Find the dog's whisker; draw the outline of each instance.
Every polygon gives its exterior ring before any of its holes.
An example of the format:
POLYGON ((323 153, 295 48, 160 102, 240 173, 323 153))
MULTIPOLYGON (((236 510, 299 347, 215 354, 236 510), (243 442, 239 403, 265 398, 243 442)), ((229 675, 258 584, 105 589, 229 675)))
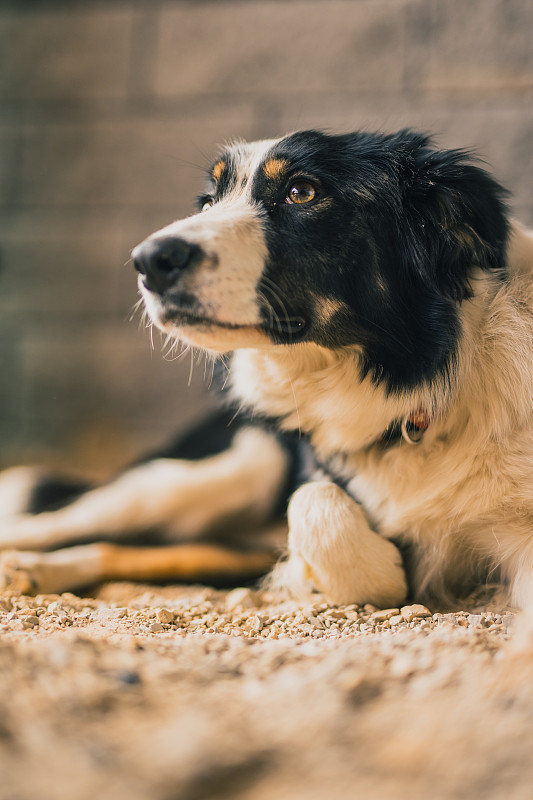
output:
POLYGON ((175 338, 168 333, 165 341, 163 357, 168 361, 172 361, 175 360, 175 354, 177 351, 179 346, 179 342, 175 338))
POLYGON ((171 353, 173 348, 173 344, 170 339, 168 336, 162 346, 161 352, 163 359, 167 360, 171 353))
MULTIPOLYGON (((245 403, 241 402, 227 424, 227 427, 230 427, 238 416, 239 416, 245 407, 245 403)), ((252 411, 251 418, 252 420, 253 418, 253 413, 252 411)))
POLYGON ((269 316, 269 324, 272 329, 276 327, 281 331, 281 325, 279 316, 275 311, 272 305, 265 294, 258 289, 257 293, 261 300, 262 299, 268 312, 269 316))
POLYGON ((176 349, 180 348, 175 360, 178 360, 184 357, 188 353, 191 348, 191 345, 184 342, 180 340, 176 344, 176 349))
POLYGON ((211 357, 206 353, 204 363, 204 381, 207 385, 207 388, 210 389, 213 381, 215 364, 215 359, 211 357), (209 367, 209 380, 207 376, 208 372, 209 367))
POLYGON ((150 337, 150 341, 151 351, 154 352, 155 348, 153 336, 154 327, 153 323, 150 322, 149 327, 150 337))
MULTIPOLYGON (((290 316, 284 303, 280 295, 280 288, 267 276, 263 275, 259 282, 259 286, 262 286, 265 292, 269 293, 273 299, 279 306, 282 312, 284 318, 287 323, 289 334, 289 341, 292 337, 290 330, 290 316)), ((278 328, 278 332, 282 334, 283 330, 281 323, 281 317, 277 313, 269 301, 268 306, 275 315, 275 322, 278 328)))
POLYGON ((263 280, 267 281, 267 285, 264 288, 269 291, 275 301, 279 306, 283 315, 281 317, 272 306, 272 310, 275 316, 275 320, 279 333, 283 333, 282 317, 287 324, 287 331, 289 340, 289 344, 292 340, 292 332, 290 329, 290 316, 286 306, 281 296, 279 287, 269 278, 267 276, 263 276, 263 280))
POLYGON ((167 361, 173 361, 179 359, 183 352, 183 342, 177 339, 169 333, 167 333, 162 349, 163 358, 167 361), (177 352, 180 347, 181 349, 177 352))
POLYGON ((141 322, 147 314, 147 312, 143 305, 143 299, 139 298, 133 306, 131 310, 130 315, 127 320, 128 322, 132 322, 139 310, 143 309, 141 313, 141 322))
POLYGON ((226 356, 223 353, 220 359, 224 366, 226 370, 226 374, 223 382, 221 388, 222 393, 226 388, 227 384, 231 374, 231 365, 226 356))
POLYGON ((170 342, 170 348, 167 352, 163 357, 166 361, 171 362, 180 360, 191 349, 191 345, 187 344, 180 340, 176 340, 171 336, 169 334, 170 342))
POLYGON ((269 322, 271 327, 273 327, 273 310, 265 294, 258 289, 257 288, 257 293, 258 297, 264 304, 269 315, 269 322))
POLYGON ((188 387, 190 387, 192 383, 193 374, 194 366, 194 352, 193 348, 190 348, 190 365, 188 381, 188 387))
POLYGON ((207 389, 211 389, 214 377, 216 360, 216 355, 205 350, 204 355, 204 381, 207 385, 207 389))

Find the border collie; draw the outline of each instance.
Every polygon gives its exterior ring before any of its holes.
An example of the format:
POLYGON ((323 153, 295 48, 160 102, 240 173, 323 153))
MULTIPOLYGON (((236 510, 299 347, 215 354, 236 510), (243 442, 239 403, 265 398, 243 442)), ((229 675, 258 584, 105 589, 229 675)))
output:
POLYGON ((232 354, 224 395, 228 419, 205 429, 196 450, 189 437, 167 452, 134 466, 106 485, 74 493, 19 469, 5 472, 0 488, 4 516, 0 536, 5 584, 25 582, 34 590, 57 591, 110 578, 241 578, 268 570, 274 552, 251 535, 252 529, 266 530, 280 518, 289 495, 287 553, 274 569, 272 583, 296 594, 318 589, 334 603, 371 603, 383 607, 401 605, 408 596, 428 603, 447 602, 489 578, 507 583, 512 604, 533 609, 533 235, 508 218, 505 191, 464 150, 438 150, 427 136, 406 130, 395 134, 298 132, 276 140, 234 144, 223 150, 209 171, 209 183, 195 214, 155 232, 132 251, 141 294, 151 321, 169 336, 215 354, 232 354), (149 533, 173 546, 142 548, 118 546, 109 541, 149 533), (220 534, 222 524, 247 533, 250 546, 232 546, 220 534))

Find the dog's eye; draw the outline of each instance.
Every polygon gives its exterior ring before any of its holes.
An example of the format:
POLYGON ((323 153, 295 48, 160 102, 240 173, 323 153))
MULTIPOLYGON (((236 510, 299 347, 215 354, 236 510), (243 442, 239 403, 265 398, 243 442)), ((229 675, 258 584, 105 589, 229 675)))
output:
POLYGON ((297 181, 291 185, 286 198, 286 202, 292 204, 301 204, 311 202, 316 196, 317 192, 314 186, 310 183, 306 181, 297 181))
POLYGON ((212 207, 214 202, 212 198, 206 198, 202 201, 201 210, 203 212, 207 210, 211 207, 212 207))

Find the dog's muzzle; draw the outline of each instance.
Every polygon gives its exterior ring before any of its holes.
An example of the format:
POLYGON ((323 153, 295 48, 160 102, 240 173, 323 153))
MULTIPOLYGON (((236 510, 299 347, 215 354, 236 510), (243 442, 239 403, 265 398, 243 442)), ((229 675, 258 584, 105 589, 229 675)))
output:
POLYGON ((176 237, 166 237, 146 240, 133 249, 132 256, 135 269, 140 273, 144 286, 150 291, 162 295, 167 290, 175 285, 182 273, 201 261, 204 256, 202 249, 197 245, 176 237))

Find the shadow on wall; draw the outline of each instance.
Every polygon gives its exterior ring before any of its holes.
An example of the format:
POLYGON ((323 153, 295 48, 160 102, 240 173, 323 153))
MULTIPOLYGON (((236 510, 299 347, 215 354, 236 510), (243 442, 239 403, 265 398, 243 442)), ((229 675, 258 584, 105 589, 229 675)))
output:
POLYGON ((203 365, 195 365, 189 388, 190 357, 169 362, 162 359, 157 335, 151 350, 149 333, 129 320, 136 297, 135 277, 128 262, 130 249, 151 231, 191 211, 194 197, 202 188, 202 171, 219 143, 235 137, 261 138, 308 126, 336 130, 411 127, 437 131, 444 146, 475 146, 514 193, 516 215, 533 222, 533 36, 533 5, 527 0, 349 0, 263 0, 259 2, 216 0, 155 4, 147 0, 68 5, 57 0, 43 0, 39 5, 4 2, 0 11, 0 149, 0 238, 4 267, 0 276, 1 462, 41 459, 111 468, 203 413, 210 401, 203 383, 203 365))

